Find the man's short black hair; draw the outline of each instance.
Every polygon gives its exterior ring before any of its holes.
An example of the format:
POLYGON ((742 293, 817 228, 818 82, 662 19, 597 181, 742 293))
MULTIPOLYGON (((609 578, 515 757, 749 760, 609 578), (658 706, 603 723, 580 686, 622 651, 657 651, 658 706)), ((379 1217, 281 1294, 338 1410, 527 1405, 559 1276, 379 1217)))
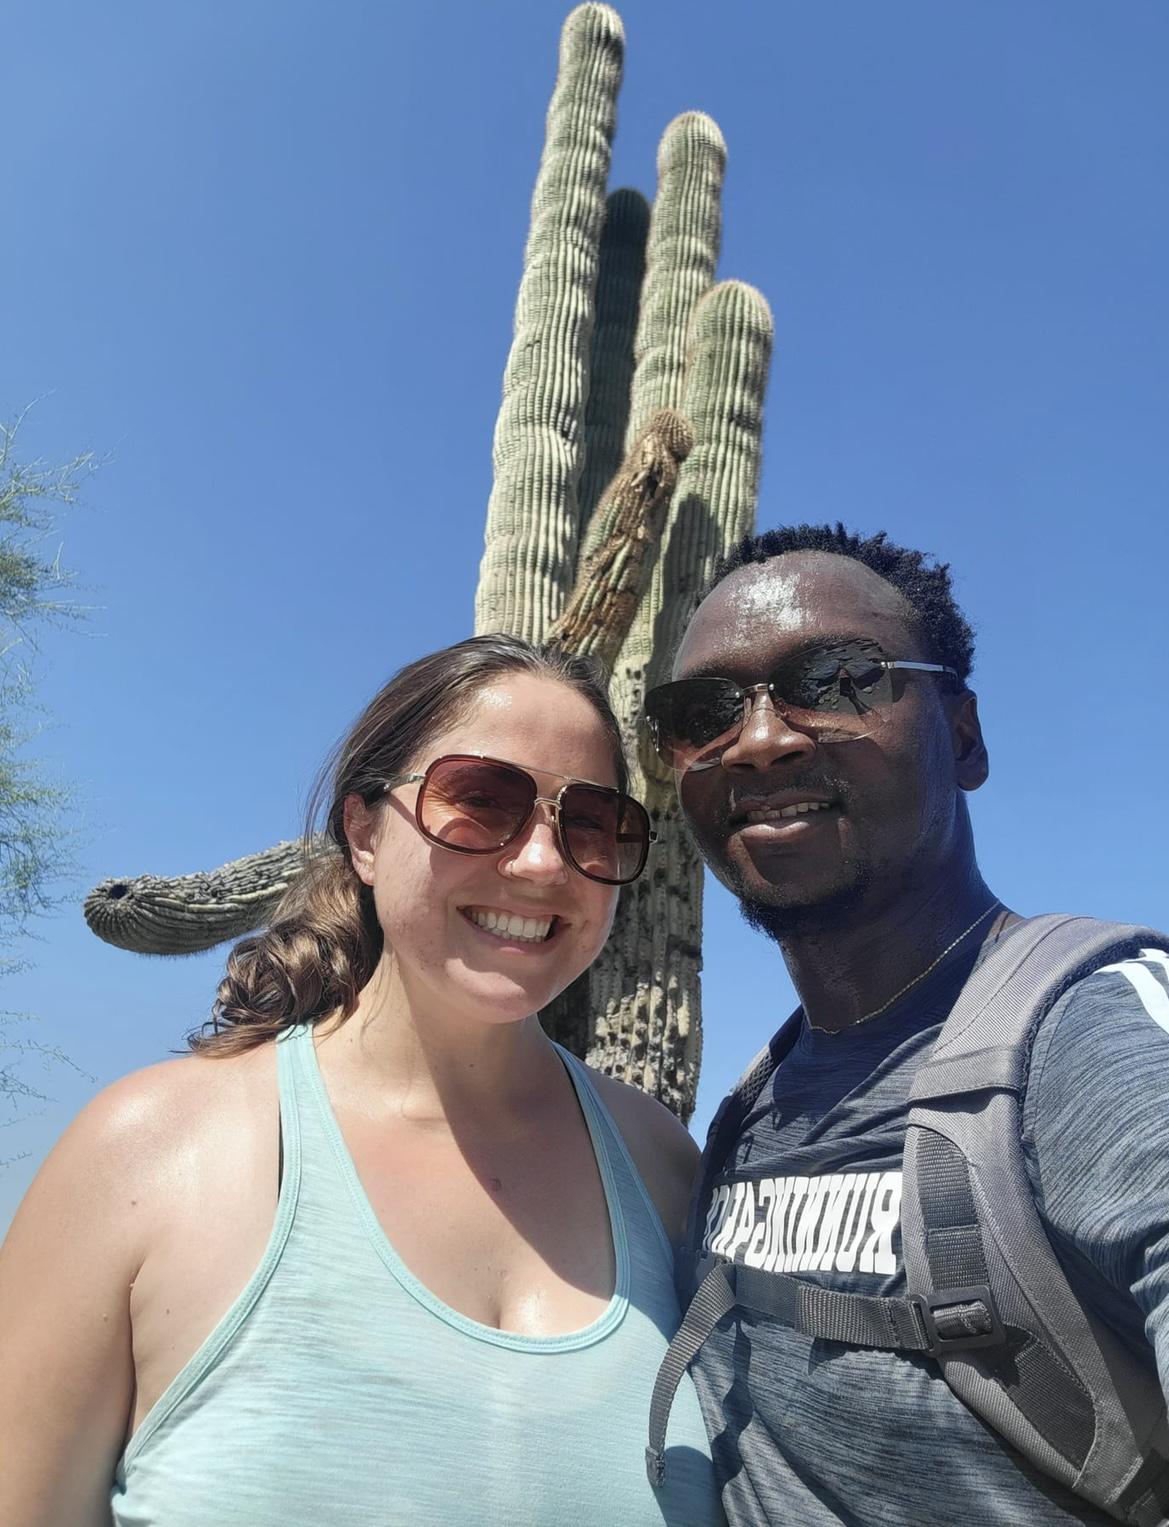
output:
POLYGON ((931 659, 953 668, 965 684, 973 665, 974 639, 973 629, 954 599, 948 564, 927 561, 928 554, 892 543, 884 530, 866 537, 847 531, 840 521, 835 526, 802 524, 770 530, 742 540, 718 565, 702 597, 706 597, 727 575, 739 568, 798 551, 820 551, 848 557, 863 564, 896 588, 910 605, 931 659))

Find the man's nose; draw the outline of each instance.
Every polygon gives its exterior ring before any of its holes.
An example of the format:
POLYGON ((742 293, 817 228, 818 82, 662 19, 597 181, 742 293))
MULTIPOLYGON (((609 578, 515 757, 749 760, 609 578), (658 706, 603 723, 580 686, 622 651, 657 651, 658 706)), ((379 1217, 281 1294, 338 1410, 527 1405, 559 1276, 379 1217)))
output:
POLYGON ((746 703, 748 710, 739 736, 722 754, 721 763, 724 768, 750 768, 765 770, 788 758, 809 755, 815 751, 816 743, 811 735, 793 727, 781 707, 774 703, 766 687, 761 685, 747 692, 746 703))

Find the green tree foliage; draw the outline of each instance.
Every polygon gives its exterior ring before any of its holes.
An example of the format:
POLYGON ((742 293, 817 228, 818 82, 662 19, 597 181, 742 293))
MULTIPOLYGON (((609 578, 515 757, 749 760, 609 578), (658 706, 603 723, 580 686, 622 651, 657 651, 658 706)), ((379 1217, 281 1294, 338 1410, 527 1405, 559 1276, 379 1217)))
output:
MULTIPOLYGON (((79 488, 96 464, 87 453, 56 467, 40 461, 21 462, 16 452, 16 437, 25 414, 10 423, 0 422, 0 979, 24 965, 19 946, 28 935, 28 920, 55 904, 54 888, 69 867, 71 836, 67 824, 68 788, 47 775, 32 746, 39 730, 40 714, 35 691, 35 663, 39 638, 46 628, 80 619, 83 609, 70 599, 71 575, 61 564, 57 537, 60 512, 76 503, 79 488)), ((28 1079, 30 1069, 42 1075, 71 1063, 60 1050, 35 1038, 29 1015, 0 1011, 0 1129, 9 1127, 49 1100, 40 1082, 28 1079)), ((0 1146, 0 1167, 7 1155, 0 1146)))

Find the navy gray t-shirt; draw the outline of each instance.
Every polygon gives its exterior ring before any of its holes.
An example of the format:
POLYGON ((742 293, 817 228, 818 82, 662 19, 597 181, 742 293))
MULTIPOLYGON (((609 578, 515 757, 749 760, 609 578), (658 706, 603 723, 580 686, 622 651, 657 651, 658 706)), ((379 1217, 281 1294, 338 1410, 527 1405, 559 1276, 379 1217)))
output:
MULTIPOLYGON (((731 1527, 816 1527, 827 1523, 1037 1527, 1111 1520, 1041 1474, 962 1405, 930 1359, 817 1340, 738 1308, 710 1337, 692 1366, 731 1527)), ((699 1250, 810 1279, 836 1290, 881 1295, 905 1294, 900 1225, 901 1169, 909 1086, 973 965, 972 955, 948 963, 887 1014, 833 1036, 802 1023, 797 1040, 744 1123, 724 1169, 701 1185, 699 1250)), ((1023 1108, 1024 1152, 1039 1212, 1074 1289, 1169 1386, 1169 957, 1147 950, 1141 958, 1098 970, 1072 988, 1044 1019, 1035 1040, 1023 1108)))

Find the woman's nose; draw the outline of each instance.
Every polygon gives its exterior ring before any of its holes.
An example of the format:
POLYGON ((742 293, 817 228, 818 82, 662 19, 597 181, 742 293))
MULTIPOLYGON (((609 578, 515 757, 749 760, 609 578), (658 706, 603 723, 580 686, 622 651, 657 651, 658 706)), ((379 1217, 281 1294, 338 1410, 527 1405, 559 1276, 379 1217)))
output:
POLYGON ((560 883, 568 879, 569 869, 561 850, 555 816, 555 804, 541 799, 536 804, 531 818, 519 836, 506 847, 499 862, 500 870, 515 877, 546 883, 560 883))

